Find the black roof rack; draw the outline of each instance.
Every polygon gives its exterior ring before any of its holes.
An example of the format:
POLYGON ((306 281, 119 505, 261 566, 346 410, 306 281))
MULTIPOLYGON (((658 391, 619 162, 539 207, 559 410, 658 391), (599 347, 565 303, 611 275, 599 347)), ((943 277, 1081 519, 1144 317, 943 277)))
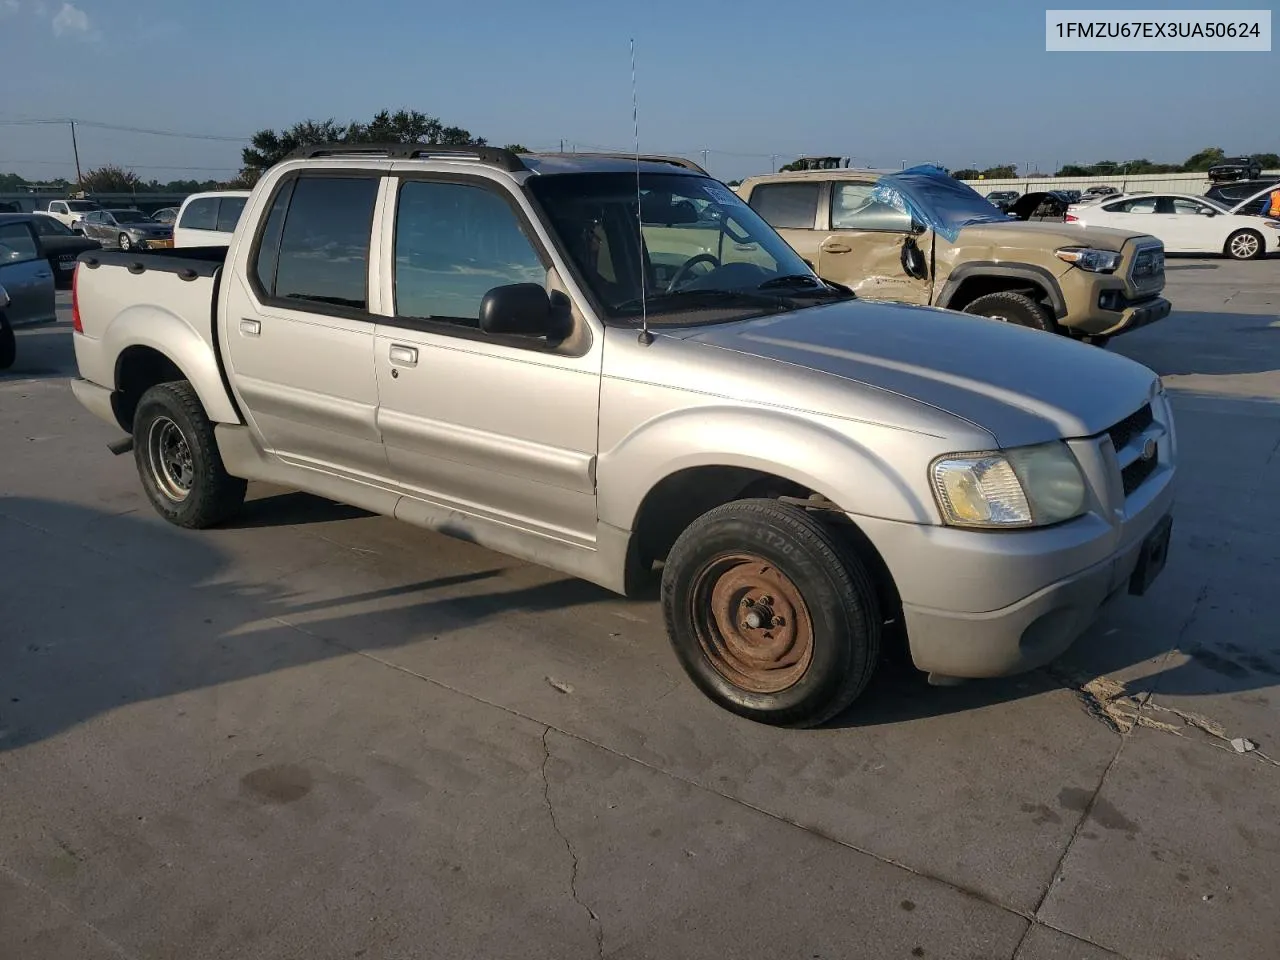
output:
POLYGON ((562 153, 552 152, 540 153, 536 156, 559 157, 572 157, 605 158, 658 163, 664 163, 681 167, 705 175, 709 175, 707 171, 696 163, 685 158, 669 155, 639 154, 616 152, 566 152, 562 153))
POLYGON ((487 146, 467 145, 408 143, 322 143, 302 146, 290 153, 285 159, 306 159, 330 156, 364 156, 371 155, 393 159, 410 159, 427 156, 451 156, 474 159, 510 172, 520 172, 528 169, 518 155, 506 149, 487 146))

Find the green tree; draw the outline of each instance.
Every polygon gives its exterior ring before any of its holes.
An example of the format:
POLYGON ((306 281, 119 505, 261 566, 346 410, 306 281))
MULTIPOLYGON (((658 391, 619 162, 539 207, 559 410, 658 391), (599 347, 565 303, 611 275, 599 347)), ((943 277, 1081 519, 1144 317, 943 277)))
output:
POLYGON ((1280 168, 1280 155, 1273 153, 1258 153, 1251 155, 1262 165, 1263 169, 1267 169, 1272 170, 1280 168))
POLYGON ((982 171, 982 177, 986 179, 1012 179, 1017 177, 1016 167, 1012 165, 1002 165, 988 168, 982 171))
POLYGON ((953 172, 952 175, 956 180, 977 180, 982 172, 974 168, 963 168, 953 172))
POLYGON ((352 121, 343 125, 332 118, 320 121, 306 120, 281 131, 261 130, 253 135, 250 145, 242 150, 242 168, 235 184, 251 187, 267 169, 284 159, 288 154, 302 146, 333 142, 372 143, 407 143, 472 145, 484 145, 486 140, 474 136, 464 128, 444 125, 439 119, 414 110, 400 110, 393 113, 384 109, 367 122, 352 121))
POLYGON ((1186 172, 1198 172, 1206 170, 1225 159, 1225 153, 1220 147, 1208 147, 1189 157, 1181 167, 1186 172))
POLYGON ((525 154, 533 152, 522 144, 516 143, 511 143, 504 145, 504 149, 505 149, 517 154, 525 154))
POLYGON ((28 181, 19 175, 12 173, 0 174, 0 191, 15 191, 19 190, 28 184, 28 181))
POLYGON ((138 188, 144 187, 143 181, 136 173, 116 165, 108 164, 84 173, 81 182, 84 190, 91 193, 109 193, 136 192, 138 188))

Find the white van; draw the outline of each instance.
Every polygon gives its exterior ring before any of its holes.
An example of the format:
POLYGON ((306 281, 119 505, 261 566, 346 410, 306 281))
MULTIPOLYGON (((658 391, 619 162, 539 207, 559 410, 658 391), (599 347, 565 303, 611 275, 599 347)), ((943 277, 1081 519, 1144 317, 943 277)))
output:
POLYGON ((237 222, 249 196, 249 191, 217 191, 193 194, 184 200, 176 219, 174 233, 174 247, 228 246, 237 222))

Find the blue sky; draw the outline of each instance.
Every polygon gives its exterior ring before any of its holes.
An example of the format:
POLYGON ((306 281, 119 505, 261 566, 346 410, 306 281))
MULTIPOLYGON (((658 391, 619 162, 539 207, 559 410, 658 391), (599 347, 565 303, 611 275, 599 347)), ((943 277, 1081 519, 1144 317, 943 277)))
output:
MULTIPOLYGON (((499 143, 517 141, 533 147, 629 147, 632 139, 628 38, 637 41, 642 148, 697 156, 707 148, 712 172, 725 179, 769 168, 770 154, 837 153, 875 167, 934 160, 953 167, 1011 162, 1048 169, 1066 162, 1134 158, 1177 161, 1210 144, 1232 151, 1280 151, 1280 122, 1270 101, 1280 72, 1280 53, 1066 54, 1044 52, 1044 4, 941 0, 853 4, 648 0, 629 4, 496 0, 472 4, 374 0, 212 0, 0 0, 0 56, 5 78, 0 120, 68 116, 135 127, 236 136, 309 118, 365 119, 380 108, 417 108, 499 143)), ((230 175, 238 165, 238 144, 84 129, 79 136, 83 166, 120 162, 158 179, 230 175)), ((74 174, 66 128, 0 125, 0 170, 40 177, 74 174)), ((1163 9, 1246 6, 1202 1, 1163 9)))

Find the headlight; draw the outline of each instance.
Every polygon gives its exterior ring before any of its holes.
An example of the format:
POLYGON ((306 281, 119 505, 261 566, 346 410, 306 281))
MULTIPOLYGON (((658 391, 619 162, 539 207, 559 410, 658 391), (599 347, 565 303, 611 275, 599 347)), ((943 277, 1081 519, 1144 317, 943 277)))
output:
POLYGON ((1086 497, 1085 483, 1075 458, 1064 442, 1055 442, 999 452, 949 455, 933 461, 930 478, 944 521, 950 525, 989 528, 1043 526, 1070 519, 1084 512, 1086 497))
POLYGON ((1111 273, 1120 265, 1121 253, 1082 247, 1064 247, 1055 251, 1056 255, 1061 259, 1087 271, 1102 273, 1111 273))

